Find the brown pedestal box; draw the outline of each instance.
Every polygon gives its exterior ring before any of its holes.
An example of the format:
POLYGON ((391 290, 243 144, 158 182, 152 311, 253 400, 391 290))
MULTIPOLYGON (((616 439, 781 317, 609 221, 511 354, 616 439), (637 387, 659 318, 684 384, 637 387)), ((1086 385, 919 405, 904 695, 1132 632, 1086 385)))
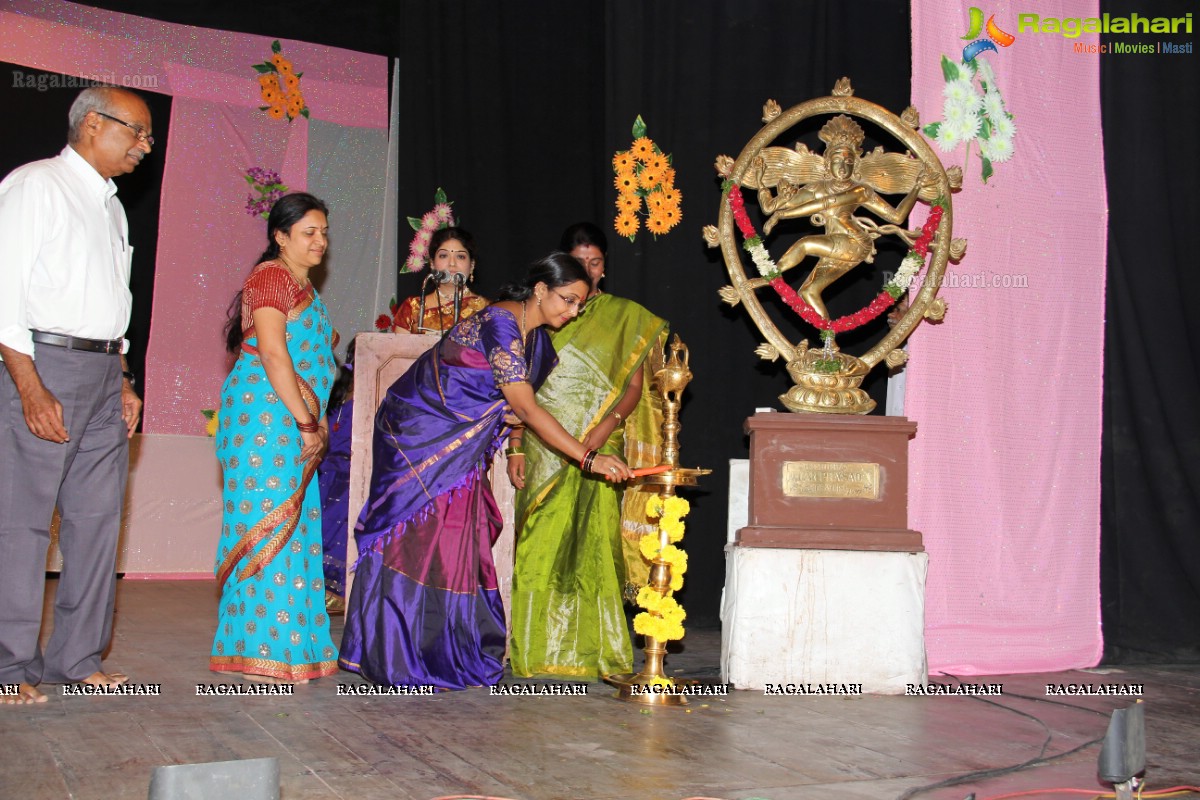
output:
POLYGON ((907 443, 916 433, 916 424, 902 417, 763 412, 748 418, 744 427, 750 436, 749 524, 737 532, 737 545, 755 547, 922 552, 922 534, 907 528, 907 443))

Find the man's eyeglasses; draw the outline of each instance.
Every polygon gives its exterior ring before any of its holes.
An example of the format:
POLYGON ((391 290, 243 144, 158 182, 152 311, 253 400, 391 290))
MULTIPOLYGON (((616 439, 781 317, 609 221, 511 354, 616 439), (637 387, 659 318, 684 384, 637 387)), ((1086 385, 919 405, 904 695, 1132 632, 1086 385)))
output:
POLYGON ((134 134, 138 142, 147 144, 152 147, 154 144, 154 137, 146 133, 143 129, 104 112, 94 111, 100 116, 129 128, 134 134))

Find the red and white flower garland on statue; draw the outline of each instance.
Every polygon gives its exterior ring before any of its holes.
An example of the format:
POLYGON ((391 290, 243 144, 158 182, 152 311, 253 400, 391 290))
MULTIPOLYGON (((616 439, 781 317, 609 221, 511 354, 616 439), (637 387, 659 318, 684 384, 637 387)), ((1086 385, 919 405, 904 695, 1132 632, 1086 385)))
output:
POLYGON ((899 269, 870 304, 855 313, 833 319, 824 318, 788 284, 766 250, 746 211, 740 185, 727 180, 725 185, 729 206, 736 224, 744 239, 743 247, 750 255, 760 273, 776 291, 784 302, 807 322, 822 331, 822 338, 828 341, 834 334, 853 330, 880 316, 907 292, 909 285, 925 264, 930 244, 943 216, 944 208, 940 200, 935 202, 918 238, 902 261, 899 269))

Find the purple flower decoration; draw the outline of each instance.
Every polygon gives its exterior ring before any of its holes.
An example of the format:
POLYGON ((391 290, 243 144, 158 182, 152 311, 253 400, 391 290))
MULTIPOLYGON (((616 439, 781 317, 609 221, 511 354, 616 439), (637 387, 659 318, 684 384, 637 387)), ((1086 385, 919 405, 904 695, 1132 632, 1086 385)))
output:
POLYGON ((248 195, 245 210, 249 215, 267 218, 274 203, 288 192, 288 186, 281 184, 281 178, 278 172, 258 167, 251 167, 246 170, 245 179, 251 188, 257 192, 257 196, 253 194, 248 195))

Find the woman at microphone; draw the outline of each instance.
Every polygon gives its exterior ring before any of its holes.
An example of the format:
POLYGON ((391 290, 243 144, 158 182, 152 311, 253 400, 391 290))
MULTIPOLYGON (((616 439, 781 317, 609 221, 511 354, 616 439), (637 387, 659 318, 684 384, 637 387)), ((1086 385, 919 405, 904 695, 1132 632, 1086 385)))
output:
POLYGON ((489 305, 487 299, 472 292, 470 288, 475 269, 475 242, 470 233, 461 227, 452 226, 437 230, 431 238, 429 248, 431 269, 422 287, 422 293, 405 299, 398 307, 393 320, 392 332, 422 333, 442 336, 460 320, 471 316, 489 305), (432 285, 432 292, 424 293, 427 285, 432 285))

